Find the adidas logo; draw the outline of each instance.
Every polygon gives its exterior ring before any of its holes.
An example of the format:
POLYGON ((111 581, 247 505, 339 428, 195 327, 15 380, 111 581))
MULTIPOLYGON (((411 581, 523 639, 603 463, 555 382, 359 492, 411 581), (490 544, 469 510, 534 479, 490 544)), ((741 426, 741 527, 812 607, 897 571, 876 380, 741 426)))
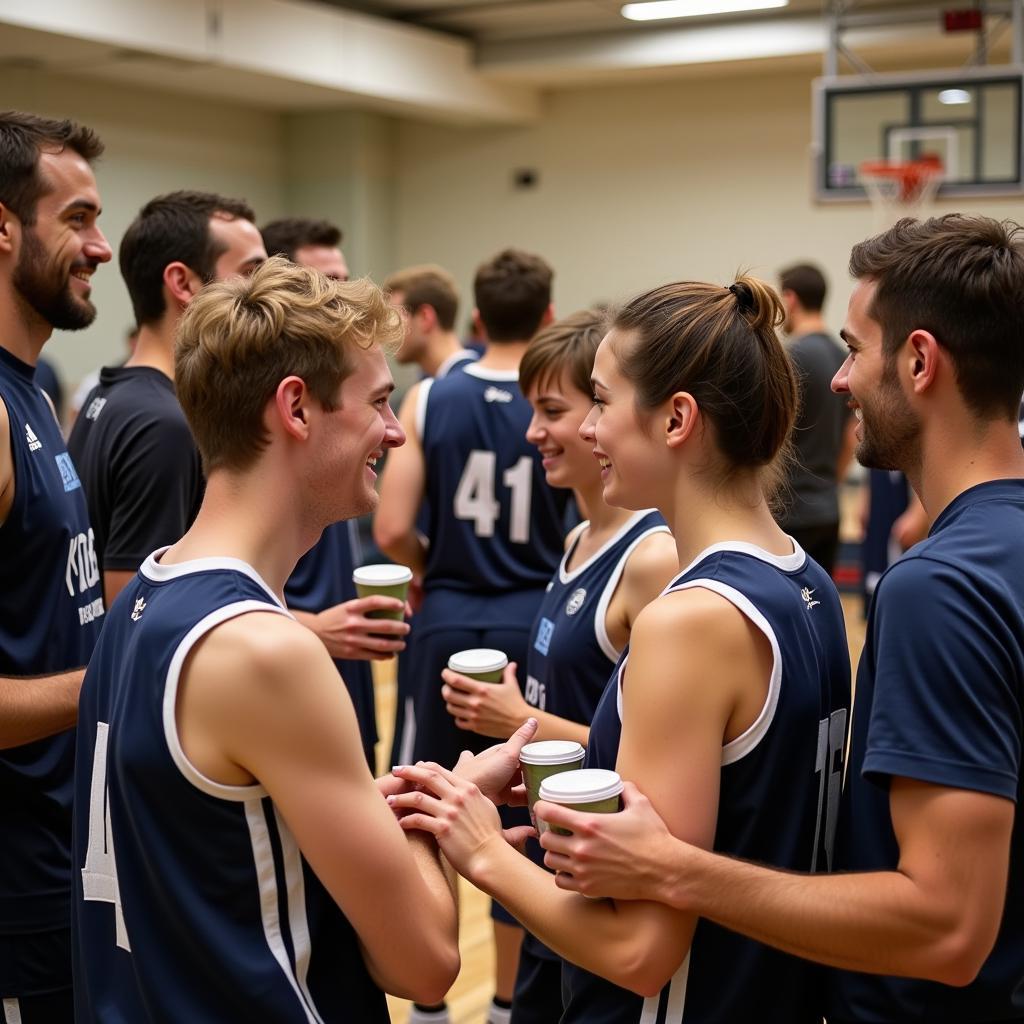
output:
POLYGON ((35 451, 39 450, 43 447, 42 443, 32 429, 27 423, 25 424, 26 440, 28 444, 29 451, 35 451))
POLYGON ((509 403, 513 401, 513 395, 509 392, 490 385, 484 392, 484 398, 486 402, 491 403, 496 402, 505 403, 509 403))

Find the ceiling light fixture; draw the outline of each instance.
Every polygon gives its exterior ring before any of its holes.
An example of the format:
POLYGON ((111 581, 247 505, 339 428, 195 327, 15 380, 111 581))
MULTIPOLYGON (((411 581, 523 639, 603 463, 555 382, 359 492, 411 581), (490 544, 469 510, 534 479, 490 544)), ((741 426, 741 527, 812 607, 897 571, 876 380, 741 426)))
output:
POLYGON ((621 14, 627 19, 641 21, 679 18, 751 11, 785 7, 790 0, 642 0, 642 2, 626 3, 621 9, 621 14))
POLYGON ((950 88, 939 91, 938 98, 939 102, 946 105, 962 105, 971 103, 971 95, 966 89, 958 88, 950 88))

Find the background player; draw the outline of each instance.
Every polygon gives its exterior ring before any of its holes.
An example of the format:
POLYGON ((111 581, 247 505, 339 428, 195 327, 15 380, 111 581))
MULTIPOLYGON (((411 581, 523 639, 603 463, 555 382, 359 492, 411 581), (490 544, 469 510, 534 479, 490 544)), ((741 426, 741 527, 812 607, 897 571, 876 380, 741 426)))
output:
POLYGON ((183 320, 175 364, 178 393, 203 456, 208 486, 198 518, 179 543, 150 557, 116 602, 83 684, 76 775, 74 927, 76 1017, 88 1021, 163 1020, 388 1021, 382 987, 410 998, 440 998, 458 971, 457 914, 432 841, 421 835, 406 843, 366 768, 350 701, 322 644, 285 612, 282 589, 296 561, 330 521, 368 511, 376 502, 372 461, 404 439, 387 401, 393 385, 381 345, 394 340, 400 325, 381 292, 366 281, 343 285, 282 260, 272 260, 248 279, 209 286, 193 303, 183 320))
POLYGON ((850 267, 856 281, 843 333, 850 352, 832 387, 848 397, 859 421, 857 458, 868 467, 904 470, 932 522, 929 536, 889 568, 877 585, 857 680, 857 699, 836 861, 844 873, 822 878, 785 874, 702 851, 670 838, 641 797, 611 825, 589 825, 548 805, 549 820, 586 830, 588 838, 544 838, 552 866, 577 873, 562 883, 590 893, 660 899, 797 954, 844 968, 830 974, 829 1021, 925 1019, 945 1024, 1019 1019, 1024 970, 1024 823, 1019 815, 1024 676, 1024 463, 1016 427, 1024 370, 1019 311, 1024 300, 1024 231, 1012 223, 952 214, 918 223, 909 219, 853 248, 850 267))
POLYGON ((111 603, 152 550, 178 540, 194 519, 202 499, 203 481, 199 455, 175 394, 173 357, 175 333, 184 309, 207 282, 250 273, 267 257, 251 209, 244 201, 204 192, 181 191, 155 197, 145 204, 122 238, 118 259, 139 328, 135 349, 123 366, 103 367, 97 387, 88 395, 67 444, 80 474, 89 507, 107 602, 111 603))
MULTIPOLYGON (((551 321, 551 269, 540 257, 508 249, 480 266, 474 279, 475 314, 489 345, 480 360, 438 381, 424 381, 415 386, 403 408, 402 422, 409 444, 391 454, 392 469, 384 481, 373 533, 382 551, 424 577, 424 596, 412 640, 417 676, 413 683, 414 717, 413 759, 454 764, 463 748, 482 749, 488 742, 457 729, 441 695, 441 675, 451 654, 469 647, 499 648, 525 672, 527 641, 543 592, 562 553, 564 496, 546 486, 539 454, 524 438, 532 412, 517 383, 519 361, 537 330, 551 321), (426 500, 431 534, 428 548, 415 527, 422 501, 426 500)), ((521 932, 501 909, 495 907, 497 959, 496 1002, 489 1014, 493 1024, 508 1020, 521 932)))
MULTIPOLYGON (((534 410, 526 438, 540 450, 547 481, 552 487, 571 488, 585 521, 568 533, 565 554, 545 594, 530 637, 525 698, 510 665, 501 684, 482 684, 446 669, 443 694, 458 725, 489 736, 510 737, 528 715, 536 716, 539 724, 537 739, 570 738, 587 745, 590 723, 609 676, 628 641, 630 628, 642 609, 662 591, 679 569, 675 545, 660 512, 615 508, 604 502, 600 467, 593 455, 592 442, 581 437, 579 428, 592 407, 591 375, 595 353, 607 327, 606 314, 583 310, 547 327, 533 339, 520 365, 519 381, 534 410)), ((512 1012, 512 1024, 556 1022, 561 1008, 561 959, 529 933, 522 945, 512 1012)), ((525 849, 535 863, 542 864, 543 851, 532 838, 525 849)))
POLYGON ((5 1021, 26 1024, 70 1024, 73 1017, 69 933, 71 798, 75 721, 83 667, 90 657, 104 614, 101 584, 85 500, 52 407, 34 381, 34 364, 54 328, 73 331, 90 325, 97 313, 90 299, 92 274, 112 253, 97 223, 101 202, 90 164, 102 153, 103 145, 90 129, 70 121, 55 121, 22 112, 0 113, 0 815, 4 821, 0 846, 0 999, 5 1021))
MULTIPOLYGON (((627 648, 600 701, 590 732, 586 766, 617 769, 625 779, 642 780, 673 833, 724 853, 806 870, 829 866, 849 694, 849 661, 838 593, 826 574, 774 523, 767 497, 773 463, 787 442, 798 399, 793 371, 774 331, 782 316, 779 300, 765 284, 743 277, 729 288, 690 282, 667 285, 626 303, 598 350, 592 374, 596 406, 582 428, 601 464, 605 499, 609 504, 658 507, 672 526, 682 571, 667 591, 638 614, 627 648)), ((454 866, 507 904, 525 925, 570 962, 563 973, 564 1022, 735 1021, 820 1022, 822 1005, 808 966, 706 922, 652 903, 592 901, 557 890, 554 879, 501 843, 495 813, 449 772, 427 766, 400 769, 401 777, 429 788, 440 800, 419 792, 395 797, 395 806, 419 810, 402 825, 431 829, 454 866)))
MULTIPOLYGON (((373 678, 369 661, 391 659, 404 648, 404 637, 410 628, 402 621, 366 618, 368 611, 401 609, 401 601, 381 596, 358 599, 352 577, 353 569, 362 562, 356 519, 328 524, 317 543, 300 558, 286 585, 285 596, 290 611, 322 640, 351 696, 359 724, 361 742, 371 772, 376 774, 375 749, 378 737, 373 678)), ((283 256, 296 263, 316 269, 333 280, 348 281, 349 270, 339 247, 342 231, 328 221, 296 218, 273 221, 261 229, 268 254, 283 256)))

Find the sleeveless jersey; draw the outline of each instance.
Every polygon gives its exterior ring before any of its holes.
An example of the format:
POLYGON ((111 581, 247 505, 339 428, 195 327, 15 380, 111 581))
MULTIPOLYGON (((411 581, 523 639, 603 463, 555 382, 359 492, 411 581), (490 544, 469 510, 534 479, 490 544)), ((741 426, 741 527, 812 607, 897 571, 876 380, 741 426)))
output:
POLYGON ((261 785, 227 786, 210 780, 195 769, 182 750, 175 722, 175 701, 182 664, 197 641, 222 621, 253 610, 286 613, 250 565, 231 559, 206 559, 163 567, 154 554, 114 603, 82 686, 76 771, 73 930, 76 1019, 104 1022, 267 1021, 298 1024, 388 1021, 384 996, 368 976, 353 929, 302 856, 291 832, 261 785))
MULTIPOLYGON (((719 806, 714 849, 725 854, 803 872, 829 869, 840 790, 850 691, 850 668, 841 605, 834 585, 824 571, 798 548, 791 556, 774 556, 752 545, 734 543, 711 546, 677 577, 665 592, 701 587, 719 593, 748 617, 768 638, 775 658, 763 712, 745 733, 723 746, 719 806)), ((566 963, 562 973, 567 1003, 563 1021, 596 1024, 730 1024, 745 1020, 777 1024, 819 1024, 822 1014, 819 968, 700 919, 687 958, 659 995, 645 999, 566 963)), ((621 688, 627 684, 628 647, 600 701, 591 729, 586 767, 615 768, 621 732, 621 688)))
POLYGON ((634 514, 606 544, 585 562, 571 571, 566 568, 578 543, 578 536, 564 556, 545 594, 532 631, 525 698, 531 705, 562 718, 587 724, 591 721, 610 673, 620 655, 606 633, 605 620, 610 601, 623 573, 627 559, 639 543, 654 532, 670 532, 659 512, 642 511, 634 514))
MULTIPOLYGON (((0 397, 7 409, 14 474, 13 504, 0 530, 0 674, 11 676, 45 675, 85 666, 91 655, 104 615, 100 576, 83 491, 50 406, 34 381, 34 369, 0 347, 0 397)), ((17 934, 67 926, 70 894, 70 841, 74 729, 0 753, 0 813, 3 823, 0 851, 0 934, 17 934)), ((0 962, 0 985, 6 993, 20 991, 7 974, 12 965, 0 962)), ((61 984, 68 985, 66 964, 61 984)))
MULTIPOLYGON (((328 525, 315 546, 300 559, 286 584, 285 595, 289 607, 308 612, 316 613, 357 597, 352 577, 354 565, 353 551, 358 549, 358 539, 355 533, 356 524, 354 520, 328 525)), ((372 673, 369 661, 333 659, 351 697, 359 725, 362 742, 371 770, 375 772, 374 755, 377 733, 372 673)))
POLYGON ((426 467, 426 499, 433 528, 424 579, 425 589, 442 588, 469 591, 484 595, 545 586, 561 555, 566 492, 556 492, 546 484, 539 454, 524 438, 533 412, 519 389, 517 372, 486 369, 472 363, 440 380, 421 382, 416 420, 426 467))

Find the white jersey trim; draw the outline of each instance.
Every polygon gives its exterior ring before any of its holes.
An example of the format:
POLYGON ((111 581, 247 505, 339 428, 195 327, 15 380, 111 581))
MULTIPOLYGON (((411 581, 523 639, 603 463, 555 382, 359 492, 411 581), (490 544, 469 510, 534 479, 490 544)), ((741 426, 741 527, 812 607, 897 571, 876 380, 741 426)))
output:
POLYGON ((428 398, 431 387, 434 382, 432 378, 428 378, 420 382, 415 413, 415 423, 418 436, 422 445, 424 440, 425 426, 428 398))
POLYGON ((486 367, 482 367, 475 362, 465 368, 463 372, 479 379, 496 382, 518 382, 519 375, 517 370, 499 370, 486 367))
POLYGON ((250 564, 240 559, 228 557, 209 557, 190 560, 178 563, 164 564, 157 560, 170 548, 166 546, 151 553, 145 560, 139 570, 140 575, 152 582, 160 583, 202 572, 225 570, 237 572, 249 578, 263 589, 274 604, 282 610, 286 610, 277 595, 250 564))
MULTIPOLYGON (((664 1024, 682 1024, 684 1013, 690 963, 690 951, 668 983, 668 997, 664 1019, 664 1024)), ((656 1024, 661 997, 661 993, 644 1000, 639 1024, 656 1024)))
MULTIPOLYGON (((557 570, 559 581, 563 584, 570 583, 621 540, 623 536, 654 509, 648 509, 635 512, 629 518, 601 547, 582 563, 570 571, 568 567, 568 563, 582 535, 584 529, 590 526, 589 520, 585 521, 574 528, 576 535, 573 541, 563 555, 557 570)), ((663 527, 666 532, 668 527, 663 527)))
POLYGON ((460 351, 454 353, 444 360, 437 369, 434 375, 434 379, 443 379, 456 366, 463 362, 475 362, 480 356, 472 349, 465 348, 460 351))
MULTIPOLYGON (((758 546, 744 542, 736 541, 721 542, 710 546, 699 553, 676 577, 677 579, 689 572, 703 560, 715 553, 730 551, 749 555, 768 563, 785 572, 796 572, 803 568, 807 556, 795 539, 788 537, 793 545, 794 551, 789 555, 775 555, 758 546)), ((674 587, 674 582, 668 585, 662 593, 666 593, 674 587)))
MULTIPOLYGON (((302 968, 301 986, 287 952, 282 933, 279 909, 279 900, 273 852, 262 799, 245 800, 245 812, 248 825, 259 889, 261 916, 265 938, 269 949, 301 1005, 308 1024, 325 1024, 313 1006, 305 986, 305 968, 302 968)), ((285 861, 289 925, 294 929, 297 918, 300 914, 307 947, 300 955, 299 938, 293 930, 292 937, 297 962, 304 955, 308 962, 308 926, 305 919, 304 900, 304 888, 295 893, 292 888, 292 878, 289 873, 288 851, 285 847, 287 834, 281 832, 281 838, 285 861)), ((287 836, 294 845, 289 832, 287 836)))
MULTIPOLYGON (((712 579, 697 579, 668 588, 665 593, 697 588, 707 589, 717 593, 735 606, 761 630, 769 641, 772 650, 773 662, 765 701, 755 721, 739 736, 722 746, 722 767, 739 761, 753 751, 765 737, 773 721, 781 691, 782 673, 782 660, 780 647, 774 630, 763 615, 744 594, 728 585, 712 579)), ((616 703, 620 726, 623 720, 623 676, 629 659, 628 655, 620 665, 616 680, 616 703)))
POLYGON ((246 802, 267 795, 261 784, 237 786, 220 783, 207 777, 190 762, 182 748, 176 722, 176 702, 181 672, 187 656, 198 641, 212 629, 228 620, 249 612, 268 612, 291 616, 280 605, 254 600, 244 600, 223 606, 210 613, 193 626, 178 645, 172 657, 165 682, 162 715, 165 739, 170 755, 181 773, 193 786, 212 797, 235 802, 246 802))
MULTIPOLYGON (((610 574, 601 594, 594 618, 596 639, 602 651, 612 663, 617 661, 622 652, 616 648, 608 634, 607 627, 607 615, 610 604, 629 559, 637 547, 651 535, 661 533, 671 533, 666 525, 656 525, 643 532, 629 544, 610 574)), ((647 513, 637 513, 642 515, 647 513)))

